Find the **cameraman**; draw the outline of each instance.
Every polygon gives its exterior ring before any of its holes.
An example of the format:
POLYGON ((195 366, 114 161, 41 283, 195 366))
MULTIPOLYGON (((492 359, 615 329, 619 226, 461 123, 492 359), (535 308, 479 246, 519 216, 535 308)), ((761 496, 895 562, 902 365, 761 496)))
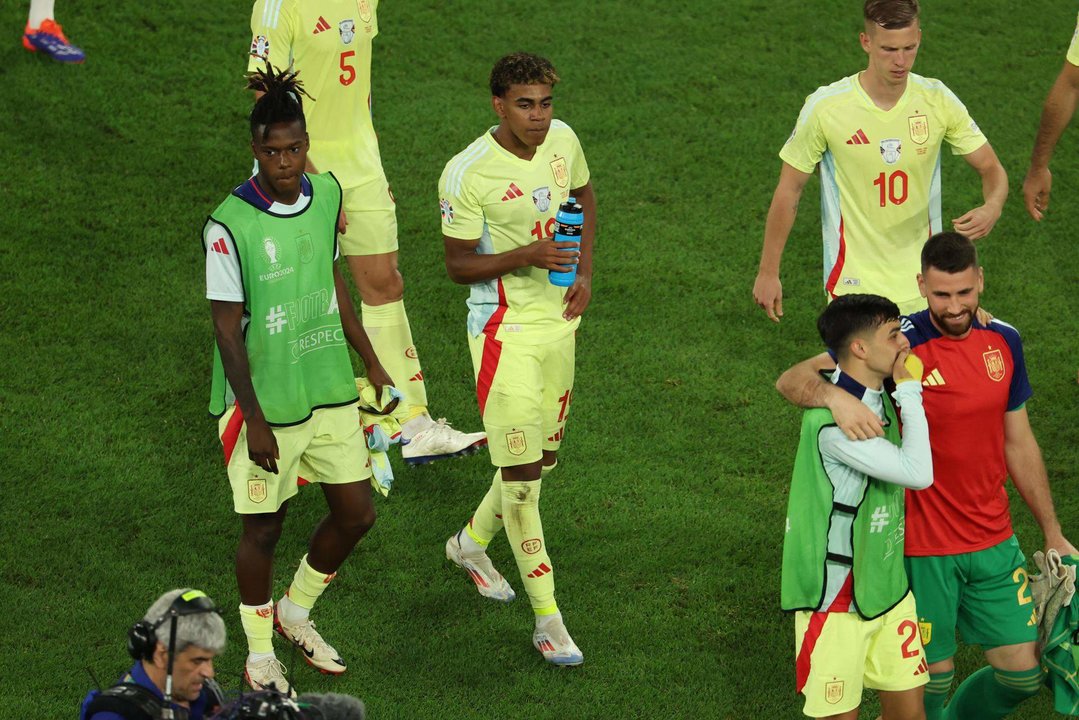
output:
POLYGON ((128 651, 136 661, 116 686, 103 691, 91 691, 82 702, 80 720, 105 720, 175 718, 199 720, 210 717, 222 703, 220 689, 214 681, 213 658, 224 650, 226 641, 225 624, 209 597, 200 591, 186 588, 168 591, 152 604, 141 621, 128 631, 128 651))

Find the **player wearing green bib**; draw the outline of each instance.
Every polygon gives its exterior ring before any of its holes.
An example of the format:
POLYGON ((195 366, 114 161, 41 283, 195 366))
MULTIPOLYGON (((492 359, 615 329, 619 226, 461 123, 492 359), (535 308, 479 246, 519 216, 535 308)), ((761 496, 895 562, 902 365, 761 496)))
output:
POLYGON ((915 282, 921 246, 930 235, 942 230, 940 150, 945 142, 977 171, 982 180, 984 204, 951 221, 956 229, 975 240, 988 234, 999 217, 1007 194, 1007 177, 991 146, 955 95, 941 82, 911 73, 921 40, 917 0, 867 0, 864 6, 865 31, 859 37, 869 61, 866 70, 819 89, 807 98, 793 131, 780 153, 783 165, 768 214, 759 270, 753 289, 754 300, 776 323, 782 314, 782 286, 779 276, 782 254, 792 228, 803 189, 817 166, 820 170, 823 246, 823 283, 828 299, 847 293, 876 293, 894 300, 905 314, 925 308, 915 282))
POLYGON ((578 666, 584 657, 567 632, 554 596, 554 574, 539 514, 540 479, 555 467, 572 396, 576 329, 591 297, 592 247, 595 229, 595 202, 589 170, 576 135, 565 123, 552 119, 552 88, 559 79, 549 60, 522 52, 499 59, 490 75, 492 106, 501 121, 447 163, 439 184, 446 269, 455 282, 471 285, 467 328, 477 385, 477 397, 496 471, 492 485, 466 527, 447 540, 446 556, 467 571, 482 595, 505 602, 514 599, 514 591, 486 557, 486 546, 504 526, 535 616, 534 645, 549 663, 578 666), (571 196, 584 208, 584 222, 579 255, 574 243, 552 242, 557 208, 571 196), (576 280, 570 289, 550 284, 548 270, 560 271, 576 264, 576 280))
POLYGON ((255 0, 252 11, 249 71, 269 61, 280 67, 291 66, 301 73, 312 98, 306 109, 311 146, 306 169, 309 173, 333 172, 343 188, 343 208, 340 218, 340 246, 361 297, 361 317, 365 328, 385 367, 398 381, 408 407, 408 417, 402 425, 402 457, 412 465, 476 452, 487 443, 483 433, 462 433, 443 420, 430 418, 424 377, 405 306, 403 277, 398 269, 398 229, 394 199, 384 172, 372 114, 372 58, 374 41, 379 32, 379 0, 255 0))
POLYGON ((341 205, 341 190, 334 176, 304 174, 308 144, 299 85, 294 74, 267 68, 252 75, 249 87, 262 93, 251 115, 252 146, 259 173, 240 186, 213 212, 204 229, 207 281, 217 342, 210 411, 219 416, 235 509, 242 516, 243 532, 235 559, 241 600, 240 612, 249 647, 245 676, 256 690, 273 685, 283 692, 292 692, 271 644, 274 629, 302 649, 308 662, 324 672, 338 674, 347 668, 339 653, 322 638, 308 617, 311 608, 375 518, 371 497, 369 458, 355 407, 358 398, 348 344, 362 356, 370 381, 379 388, 392 384, 378 360, 352 306, 348 290, 334 263, 337 256, 336 222, 341 205), (273 552, 283 526, 288 500, 296 494, 299 475, 321 486, 330 512, 317 527, 286 595, 275 605, 272 600, 273 552))
POLYGON ((806 697, 804 712, 810 717, 857 718, 863 686, 879 690, 884 720, 920 720, 923 716, 922 688, 929 678, 918 632, 917 616, 904 565, 904 488, 923 489, 932 484, 933 476, 927 425, 921 402, 921 386, 907 368, 909 345, 900 331, 898 306, 886 299, 875 295, 849 295, 835 299, 818 318, 819 334, 840 363, 830 381, 872 409, 887 426, 885 437, 860 442, 847 439, 826 408, 806 410, 790 490, 783 554, 781 602, 784 610, 796 612, 796 690, 806 697), (895 399, 903 406, 904 436, 901 443, 897 415, 882 385, 889 376, 896 381, 895 399))

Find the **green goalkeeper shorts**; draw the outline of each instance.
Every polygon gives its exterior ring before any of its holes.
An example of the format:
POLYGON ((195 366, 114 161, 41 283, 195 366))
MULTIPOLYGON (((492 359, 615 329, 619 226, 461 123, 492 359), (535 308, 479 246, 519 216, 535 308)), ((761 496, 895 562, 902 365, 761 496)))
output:
POLYGON ((907 569, 915 597, 923 645, 930 664, 953 657, 956 650, 956 628, 965 643, 981 645, 985 649, 1034 641, 1037 637, 1037 619, 1025 564, 1026 560, 1014 535, 995 546, 978 551, 953 555, 906 558, 907 569))

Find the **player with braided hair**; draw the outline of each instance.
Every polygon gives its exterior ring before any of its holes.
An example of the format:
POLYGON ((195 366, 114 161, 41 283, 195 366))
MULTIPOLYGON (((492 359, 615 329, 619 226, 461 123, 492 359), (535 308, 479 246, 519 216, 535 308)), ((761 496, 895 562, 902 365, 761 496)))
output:
POLYGON ((338 253, 336 222, 341 205, 341 189, 334 175, 304 173, 309 144, 303 105, 304 91, 295 72, 267 66, 248 76, 248 87, 263 93, 251 113, 251 146, 259 172, 234 189, 206 221, 203 234, 206 256, 207 297, 211 302, 216 341, 210 412, 219 419, 235 510, 241 515, 243 529, 235 560, 242 622, 248 640, 247 681, 256 689, 271 687, 290 694, 291 689, 271 644, 274 629, 302 649, 309 664, 335 675, 347 669, 344 659, 319 635, 309 617, 311 608, 375 518, 371 497, 369 456, 357 418, 357 392, 348 344, 362 357, 368 379, 379 391, 392 384, 356 315, 347 287, 335 263, 338 253), (299 475, 320 486, 330 510, 315 530, 288 591, 275 606, 272 599, 273 555, 299 475))
POLYGON ((252 11, 249 70, 269 61, 279 65, 296 63, 315 99, 307 107, 311 145, 306 170, 310 173, 333 171, 343 189, 343 208, 339 217, 340 247, 361 297, 361 320, 387 370, 399 381, 408 412, 402 425, 402 458, 412 465, 473 453, 487 444, 483 432, 463 433, 442 420, 434 421, 429 413, 425 376, 414 341, 404 298, 404 281, 398 267, 398 227, 395 204, 385 173, 373 122, 371 68, 374 40, 379 32, 379 0, 255 0, 252 11))

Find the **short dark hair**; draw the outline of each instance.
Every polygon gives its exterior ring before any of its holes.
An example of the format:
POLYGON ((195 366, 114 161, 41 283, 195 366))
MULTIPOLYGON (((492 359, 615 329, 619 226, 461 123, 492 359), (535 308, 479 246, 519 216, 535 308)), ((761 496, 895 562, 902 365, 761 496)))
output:
POLYGON ((299 71, 293 71, 291 67, 284 69, 275 69, 268 62, 265 68, 259 69, 247 74, 247 88, 264 93, 256 102, 250 114, 250 125, 251 135, 254 140, 260 126, 262 130, 261 140, 265 141, 268 137, 270 125, 281 123, 289 123, 298 121, 306 132, 306 125, 301 96, 310 97, 298 79, 299 71))
POLYGON ((538 55, 522 52, 505 55, 496 62, 491 72, 489 82, 492 96, 503 97, 513 83, 526 85, 545 84, 553 86, 558 83, 560 79, 554 67, 550 61, 538 55))
POLYGON ((850 341, 857 335, 875 329, 888 322, 900 318, 900 312, 898 306, 890 300, 881 296, 869 294, 851 294, 835 298, 821 314, 817 321, 817 328, 821 338, 830 351, 839 359, 847 354, 850 341))
POLYGON ((865 22, 878 25, 888 30, 905 28, 911 26, 919 18, 919 7, 918 0, 866 0, 863 11, 865 22))
POLYGON ((944 231, 931 236, 923 247, 921 254, 921 271, 924 275, 930 267, 951 274, 962 272, 972 267, 977 268, 979 264, 976 248, 971 240, 958 232, 950 231, 944 231))

